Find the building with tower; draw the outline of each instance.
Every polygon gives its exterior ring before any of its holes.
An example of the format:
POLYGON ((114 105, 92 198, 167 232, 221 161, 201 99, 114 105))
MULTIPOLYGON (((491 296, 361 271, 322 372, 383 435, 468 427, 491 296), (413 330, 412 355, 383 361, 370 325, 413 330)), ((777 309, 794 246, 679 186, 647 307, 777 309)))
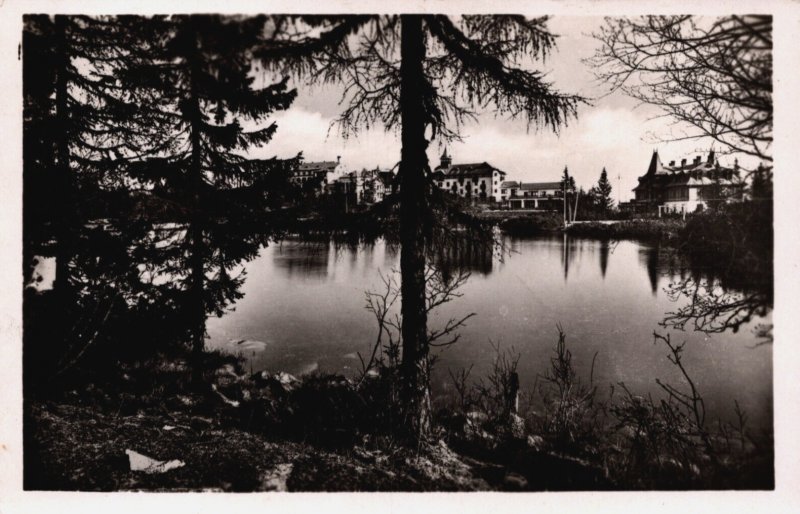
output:
POLYGON ((496 202, 501 202, 501 186, 507 173, 485 162, 462 164, 453 164, 451 159, 446 148, 440 158, 440 164, 433 170, 433 179, 435 184, 442 189, 464 198, 475 199, 479 201, 496 202))

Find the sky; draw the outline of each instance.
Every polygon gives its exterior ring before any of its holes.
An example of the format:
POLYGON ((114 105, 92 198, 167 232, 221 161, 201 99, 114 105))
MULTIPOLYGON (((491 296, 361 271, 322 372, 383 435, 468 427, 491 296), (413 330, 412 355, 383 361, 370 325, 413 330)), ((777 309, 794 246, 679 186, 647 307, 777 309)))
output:
MULTIPOLYGON (((658 149, 662 162, 692 158, 702 152, 704 157, 711 143, 707 141, 659 142, 652 136, 672 130, 669 120, 658 116, 659 112, 653 106, 642 105, 618 91, 609 94, 609 86, 596 81, 591 68, 582 60, 592 56, 599 44, 591 35, 603 22, 602 17, 561 16, 550 19, 549 29, 558 36, 556 49, 544 63, 535 63, 536 68, 547 73, 548 79, 562 92, 579 94, 591 99, 591 104, 579 107, 577 120, 573 120, 556 135, 548 129, 527 130, 524 120, 511 120, 498 116, 490 109, 480 112, 477 121, 467 123, 461 130, 463 141, 450 144, 447 149, 455 164, 485 161, 507 173, 506 180, 529 181, 559 181, 565 165, 578 184, 586 190, 596 183, 604 166, 613 187, 612 198, 626 202, 633 196, 632 189, 647 169, 653 150, 658 149)), ((399 132, 386 132, 379 128, 362 132, 357 137, 343 138, 331 124, 343 107, 338 104, 341 94, 340 86, 315 86, 297 85, 298 97, 289 109, 272 116, 278 125, 277 134, 267 147, 257 153, 266 156, 290 157, 301 151, 307 161, 334 160, 340 156, 346 170, 381 167, 390 168, 399 160, 400 150, 399 132)), ((433 143, 427 152, 432 166, 438 165, 443 148, 433 143)), ((723 157, 720 164, 731 164, 723 157)))

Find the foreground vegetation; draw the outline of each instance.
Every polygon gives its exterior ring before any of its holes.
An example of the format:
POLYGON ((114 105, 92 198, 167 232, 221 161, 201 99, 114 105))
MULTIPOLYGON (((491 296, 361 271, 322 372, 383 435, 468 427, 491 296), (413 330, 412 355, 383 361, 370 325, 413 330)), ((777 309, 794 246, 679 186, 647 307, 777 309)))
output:
POLYGON ((26 407, 25 487, 31 489, 102 490, 192 490, 205 489, 235 491, 301 490, 527 490, 747 488, 766 489, 774 486, 771 436, 750 431, 746 414, 735 405, 737 423, 705 420, 701 392, 696 390, 681 361, 681 348, 666 337, 656 336, 684 375, 683 384, 661 384, 665 392, 661 399, 639 395, 618 383, 610 396, 602 399, 597 386, 576 376, 564 333, 560 334, 548 371, 535 391, 515 392, 517 356, 497 350, 492 373, 478 380, 470 380, 468 371, 451 374, 457 394, 445 400, 435 414, 431 437, 409 446, 397 430, 399 373, 382 358, 355 378, 317 373, 297 378, 285 373, 246 373, 240 360, 212 352, 204 356, 202 386, 193 381, 187 357, 159 355, 149 360, 117 365, 121 380, 95 379, 80 389, 32 399, 26 407), (127 449, 161 461, 177 459, 186 465, 159 474, 130 470, 127 449))

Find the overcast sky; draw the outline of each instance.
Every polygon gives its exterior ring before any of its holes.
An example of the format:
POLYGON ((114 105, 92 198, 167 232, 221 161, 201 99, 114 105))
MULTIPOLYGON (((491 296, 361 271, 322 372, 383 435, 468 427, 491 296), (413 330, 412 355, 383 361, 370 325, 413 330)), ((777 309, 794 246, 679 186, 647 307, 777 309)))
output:
MULTIPOLYGON (((592 56, 598 44, 590 35, 604 21, 599 17, 577 17, 561 16, 550 19, 549 29, 559 36, 556 50, 545 63, 537 65, 561 91, 593 98, 592 105, 580 107, 577 120, 561 130, 558 136, 547 130, 527 132, 524 120, 513 121, 497 116, 491 111, 480 113, 479 120, 462 127, 463 142, 452 144, 448 149, 455 163, 486 162, 506 172, 508 180, 535 181, 558 181, 566 164, 578 185, 587 189, 597 182, 602 168, 606 167, 614 189, 613 198, 630 199, 638 177, 646 171, 653 150, 657 147, 663 163, 684 158, 691 159, 700 149, 707 150, 709 142, 695 141, 653 144, 652 134, 664 134, 671 130, 669 120, 654 117, 659 113, 650 106, 641 106, 620 92, 604 96, 609 87, 595 81, 592 70, 581 60, 592 56)), ((341 110, 339 87, 299 86, 297 99, 289 110, 275 115, 278 126, 277 134, 262 154, 288 157, 302 151, 306 160, 335 160, 339 154, 347 169, 391 167, 399 160, 400 150, 399 134, 376 129, 364 132, 357 137, 344 140, 334 128, 328 133, 331 122, 341 110)), ((428 152, 431 165, 438 165, 442 148, 433 144, 428 152)))

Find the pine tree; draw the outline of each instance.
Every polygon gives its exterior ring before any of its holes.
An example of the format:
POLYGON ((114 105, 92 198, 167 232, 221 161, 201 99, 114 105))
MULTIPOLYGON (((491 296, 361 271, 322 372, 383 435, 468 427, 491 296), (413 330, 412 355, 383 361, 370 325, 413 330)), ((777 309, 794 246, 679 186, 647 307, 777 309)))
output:
POLYGON ((403 15, 399 16, 325 16, 271 17, 266 22, 273 35, 259 54, 262 59, 298 74, 305 74, 318 81, 344 83, 345 90, 340 125, 347 134, 356 135, 360 129, 378 125, 390 130, 400 129, 402 146, 399 172, 402 315, 402 393, 408 433, 417 437, 426 435, 430 428, 429 353, 425 285, 425 267, 429 253, 434 249, 442 217, 436 212, 438 189, 432 186, 426 151, 432 140, 446 141, 457 137, 461 124, 473 116, 471 107, 492 105, 498 113, 526 119, 529 124, 556 130, 575 114, 580 97, 557 93, 539 71, 530 71, 519 66, 520 60, 544 57, 555 45, 555 38, 546 28, 547 17, 530 19, 519 16, 463 16, 458 23, 443 15, 403 15))
POLYGON ((576 185, 574 178, 570 175, 566 166, 565 166, 560 183, 562 192, 565 194, 567 194, 575 191, 576 185))
POLYGON ((609 209, 613 208, 613 199, 611 198, 612 186, 608 179, 605 167, 602 170, 597 186, 597 190, 599 194, 600 205, 604 212, 605 212, 609 209))

